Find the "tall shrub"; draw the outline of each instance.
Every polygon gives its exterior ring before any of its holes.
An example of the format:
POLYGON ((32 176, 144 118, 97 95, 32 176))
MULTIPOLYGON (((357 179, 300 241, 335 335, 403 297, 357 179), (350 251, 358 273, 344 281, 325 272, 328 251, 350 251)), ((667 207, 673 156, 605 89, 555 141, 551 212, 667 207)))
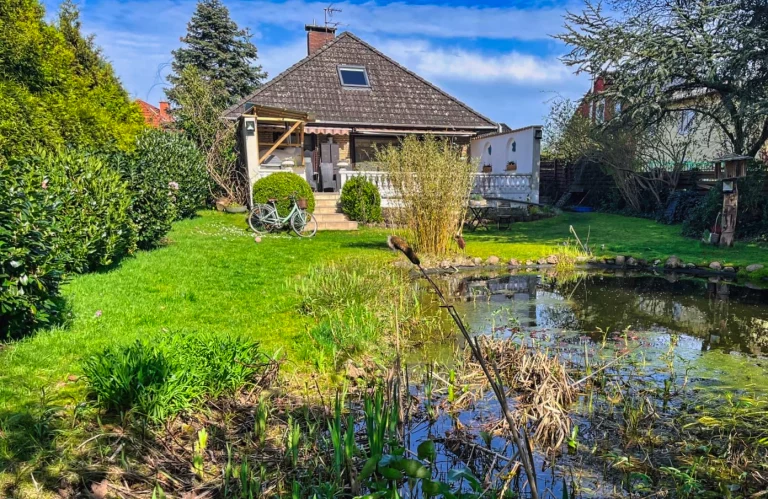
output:
POLYGON ((379 222, 382 220, 381 199, 378 188, 364 177, 360 176, 356 176, 351 178, 345 183, 340 196, 340 201, 342 210, 350 219, 364 223, 371 222, 379 222))
POLYGON ((254 185, 253 190, 253 201, 256 203, 267 203, 269 199, 277 199, 276 205, 279 214, 284 216, 287 215, 291 208, 291 203, 288 197, 296 192, 297 197, 307 199, 307 208, 309 212, 314 212, 315 200, 311 188, 304 178, 291 172, 277 172, 258 180, 254 185))
POLYGON ((131 153, 114 153, 109 156, 111 166, 122 175, 123 179, 127 181, 132 195, 130 211, 130 217, 136 228, 137 238, 137 246, 142 249, 148 249, 154 247, 170 231, 172 222, 176 219, 177 213, 174 197, 175 192, 166 177, 161 168, 157 168, 155 163, 150 155, 150 149, 144 141, 147 135, 143 135, 138 139, 137 149, 131 153))
POLYGON ((77 10, 71 2, 65 2, 57 22, 47 23, 43 4, 38 0, 4 0, 0 5, 0 164, 5 159, 21 157, 30 153, 37 144, 47 147, 61 146, 130 148, 138 132, 145 126, 138 106, 132 101, 91 37, 81 34, 77 10))
POLYGON ((64 272, 64 260, 56 247, 57 229, 55 222, 61 204, 56 191, 44 188, 35 172, 31 170, 29 162, 0 166, 0 339, 18 337, 38 326, 51 322, 57 315, 59 308, 58 291, 64 272))
POLYGON ((390 174, 393 186, 402 201, 398 215, 402 224, 413 232, 414 244, 420 252, 438 255, 446 254, 464 218, 472 185, 472 173, 477 166, 461 157, 461 151, 448 141, 429 136, 421 140, 409 135, 398 147, 391 146, 377 153, 378 160, 390 174))
POLYGON ((79 151, 69 150, 47 151, 39 148, 33 156, 22 161, 28 164, 24 167, 35 179, 36 185, 44 185, 49 192, 55 192, 60 206, 56 213, 56 223, 58 230, 56 244, 65 262, 67 271, 81 273, 111 264, 123 256, 134 251, 136 247, 136 229, 129 215, 132 199, 127 183, 100 157, 79 151))
POLYGON ((151 162, 157 174, 165 179, 166 186, 170 186, 174 193, 174 197, 178 218, 185 218, 194 215, 197 210, 205 205, 209 192, 209 181, 203 156, 195 144, 183 134, 153 129, 145 131, 139 138, 135 153, 138 161, 151 162))

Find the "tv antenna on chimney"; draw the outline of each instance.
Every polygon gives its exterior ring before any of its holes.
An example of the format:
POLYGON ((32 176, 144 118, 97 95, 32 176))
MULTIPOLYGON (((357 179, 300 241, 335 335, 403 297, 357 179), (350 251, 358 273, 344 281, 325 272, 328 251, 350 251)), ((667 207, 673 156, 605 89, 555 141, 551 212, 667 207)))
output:
POLYGON ((332 22, 332 20, 334 13, 338 13, 342 12, 342 10, 334 7, 333 4, 329 4, 324 10, 324 22, 326 28, 330 26, 335 28, 341 23, 337 22, 332 22))

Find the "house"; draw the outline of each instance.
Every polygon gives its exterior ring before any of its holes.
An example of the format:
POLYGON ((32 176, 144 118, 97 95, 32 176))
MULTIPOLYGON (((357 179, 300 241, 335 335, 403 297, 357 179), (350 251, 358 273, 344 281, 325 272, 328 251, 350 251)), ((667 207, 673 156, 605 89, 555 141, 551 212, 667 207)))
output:
POLYGON ((173 122, 173 118, 170 113, 170 106, 168 102, 162 101, 159 104, 159 108, 140 99, 136 99, 136 102, 139 106, 143 115, 145 123, 149 126, 156 128, 160 128, 173 122))
MULTIPOLYGON (((661 136, 669 141, 690 142, 686 152, 685 170, 697 168, 707 170, 711 167, 711 159, 722 155, 726 153, 725 143, 715 127, 702 116, 697 114, 686 106, 693 100, 712 98, 705 93, 698 93, 694 95, 682 93, 675 97, 673 110, 678 109, 676 120, 663 124, 666 128, 661 136)), ((583 99, 577 112, 582 116, 597 124, 608 121, 621 112, 621 102, 611 102, 606 98, 591 99, 587 97, 594 95, 600 96, 610 84, 610 79, 603 76, 597 76, 593 81, 592 87, 583 99)), ((672 158, 668 160, 671 167, 672 158)))
POLYGON ((306 25, 307 56, 227 110, 223 117, 240 123, 241 161, 246 166, 251 183, 272 172, 287 169, 304 176, 316 191, 338 191, 350 176, 365 175, 379 186, 386 206, 390 190, 384 173, 376 171, 375 149, 398 143, 406 135, 434 135, 449 138, 469 156, 471 139, 479 135, 499 131, 499 125, 396 62, 350 32, 345 32, 337 36, 335 27, 306 25))
POLYGON ((479 135, 471 139, 471 158, 477 158, 482 172, 496 176, 504 174, 506 182, 519 183, 513 196, 504 196, 503 188, 497 181, 494 188, 498 189, 498 196, 490 188, 485 190, 486 197, 500 197, 535 203, 539 203, 539 191, 538 187, 541 150, 542 126, 536 125, 513 130, 501 123, 500 131, 479 135))

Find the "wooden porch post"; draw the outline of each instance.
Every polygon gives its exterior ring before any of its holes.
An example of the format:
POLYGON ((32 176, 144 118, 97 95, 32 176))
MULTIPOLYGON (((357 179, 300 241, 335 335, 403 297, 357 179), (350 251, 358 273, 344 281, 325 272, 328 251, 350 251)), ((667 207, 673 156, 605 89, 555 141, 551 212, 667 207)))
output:
POLYGON ((284 133, 270 148, 259 160, 259 164, 266 160, 277 148, 280 145, 298 128, 302 121, 298 121, 293 124, 291 128, 284 133))

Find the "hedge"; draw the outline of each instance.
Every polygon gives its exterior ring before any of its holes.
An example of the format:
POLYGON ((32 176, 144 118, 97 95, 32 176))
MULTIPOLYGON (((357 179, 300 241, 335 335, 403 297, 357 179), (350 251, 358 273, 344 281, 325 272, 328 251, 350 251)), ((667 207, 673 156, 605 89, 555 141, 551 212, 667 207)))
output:
POLYGON ((253 190, 253 201, 256 203, 267 203, 269 199, 273 198, 278 200, 276 204, 278 212, 281 216, 287 215, 291 208, 291 203, 288 197, 295 192, 298 197, 307 199, 307 210, 313 213, 315 206, 315 200, 311 188, 304 178, 291 172, 277 172, 258 180, 254 185, 253 190))
POLYGON ((361 176, 356 176, 348 180, 344 185, 341 192, 340 201, 342 210, 350 219, 364 223, 373 222, 379 222, 382 220, 381 199, 378 189, 373 183, 361 176))
POLYGON ((48 324, 59 316, 60 303, 57 298, 59 287, 64 276, 65 260, 57 245, 57 233, 56 220, 61 204, 57 191, 46 189, 28 163, 14 163, 0 168, 0 339, 19 337, 38 326, 48 324))
POLYGON ((56 192, 61 209, 57 211, 56 223, 58 231, 57 245, 64 256, 67 271, 81 273, 110 265, 136 249, 136 228, 130 217, 132 197, 128 184, 101 157, 80 151, 68 150, 49 151, 37 149, 34 156, 23 160, 34 177, 36 184, 43 184, 49 192, 56 192))

